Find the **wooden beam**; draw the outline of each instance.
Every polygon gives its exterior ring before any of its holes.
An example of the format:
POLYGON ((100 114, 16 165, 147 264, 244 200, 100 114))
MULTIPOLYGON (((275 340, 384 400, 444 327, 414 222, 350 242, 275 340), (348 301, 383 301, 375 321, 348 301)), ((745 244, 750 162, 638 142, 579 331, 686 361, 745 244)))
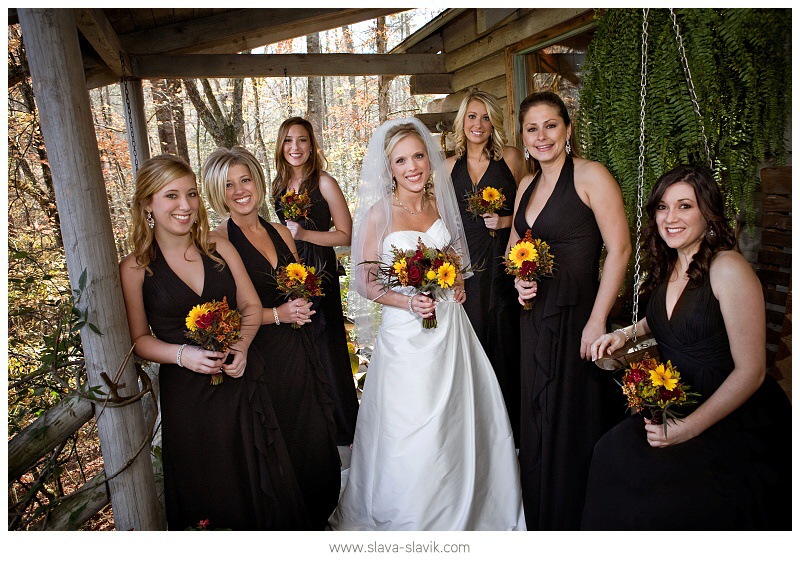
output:
POLYGON ((102 509, 110 502, 107 486, 102 482, 106 476, 105 471, 101 471, 90 479, 72 496, 60 503, 44 518, 35 524, 31 529, 38 530, 65 531, 75 531, 102 509))
POLYGON ((77 8, 76 13, 76 20, 79 29, 105 63, 118 78, 123 75, 120 53, 123 53, 126 71, 130 73, 131 65, 129 56, 125 53, 119 38, 114 31, 110 23, 101 9, 77 8))
POLYGON ((231 54, 273 43, 370 19, 406 10, 397 8, 341 9, 280 9, 246 9, 234 10, 188 22, 183 22, 123 35, 120 39, 128 52, 141 55, 164 54, 231 54))
MULTIPOLYGON (((74 9, 19 8, 19 14, 43 136, 46 144, 53 181, 70 284, 76 289, 83 284, 82 307, 88 307, 87 314, 103 334, 94 332, 87 323, 80 331, 89 386, 110 392, 101 374, 110 374, 127 394, 134 395, 140 386, 132 362, 122 363, 129 355, 131 344, 118 269, 118 261, 89 97, 84 77, 74 9)), ((104 466, 109 475, 116 475, 108 484, 112 500, 115 524, 118 529, 154 530, 160 526, 153 471, 148 451, 139 449, 149 438, 140 402, 104 410, 96 419, 104 466)))
POLYGON ((452 131, 454 121, 457 112, 453 111, 452 112, 440 113, 425 113, 415 114, 415 117, 428 127, 429 130, 434 133, 439 133, 443 131, 452 131))
POLYGON ((173 78, 177 79, 200 78, 276 77, 295 76, 388 76, 444 73, 444 56, 427 54, 271 54, 249 55, 151 55, 141 56, 131 55, 134 76, 143 79, 173 78))
POLYGON ((420 74, 411 76, 409 81, 410 85, 410 91, 412 95, 425 94, 449 94, 455 92, 451 83, 453 75, 449 74, 420 74))
POLYGON ((501 76, 505 76, 505 67, 504 54, 501 52, 470 66, 453 73, 452 84, 454 91, 459 91, 482 82, 501 76))

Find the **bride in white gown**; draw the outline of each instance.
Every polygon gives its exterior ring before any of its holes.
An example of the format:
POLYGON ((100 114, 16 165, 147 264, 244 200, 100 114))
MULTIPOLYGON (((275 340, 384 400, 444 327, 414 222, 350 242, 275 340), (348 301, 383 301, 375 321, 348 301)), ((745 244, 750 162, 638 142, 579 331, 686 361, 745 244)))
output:
POLYGON ((332 530, 525 530, 518 466, 510 424, 496 377, 461 304, 466 299, 461 279, 445 298, 437 302, 406 287, 388 291, 375 276, 376 267, 363 262, 391 259, 391 248, 415 249, 419 238, 429 247, 441 248, 450 242, 460 254, 463 267, 470 263, 454 192, 441 154, 423 123, 413 118, 393 120, 382 125, 373 136, 362 169, 354 226, 350 300, 361 345, 375 342, 358 417, 348 480, 336 509, 329 521, 332 530), (435 312, 438 328, 423 329, 422 320, 435 312))

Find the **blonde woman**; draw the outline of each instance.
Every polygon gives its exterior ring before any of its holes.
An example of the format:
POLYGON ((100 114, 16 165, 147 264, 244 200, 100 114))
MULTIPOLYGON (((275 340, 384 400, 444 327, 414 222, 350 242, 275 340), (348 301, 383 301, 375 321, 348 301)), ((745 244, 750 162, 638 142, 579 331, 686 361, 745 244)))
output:
POLYGON ((505 274, 502 258, 509 238, 516 187, 526 172, 524 157, 519 149, 506 145, 502 111, 495 97, 479 90, 472 90, 462 101, 454 122, 455 156, 449 157, 445 163, 451 175, 460 211, 472 262, 477 268, 473 276, 465 281, 465 289, 468 295, 464 308, 477 335, 492 364, 503 394, 517 445, 519 434, 519 317, 520 307, 511 277, 505 274), (477 217, 467 212, 467 198, 474 193, 491 187, 505 197, 505 203, 498 211, 477 217))
POLYGON ((170 530, 183 530, 207 519, 211 528, 250 530, 306 528, 305 516, 300 495, 264 382, 265 368, 260 356, 248 350, 257 329, 260 303, 237 251, 225 240, 210 241, 206 212, 191 167, 177 156, 163 155, 146 160, 138 172, 132 207, 132 253, 121 261, 120 272, 130 332, 136 355, 159 364, 166 513, 170 530), (242 314, 242 339, 229 350, 231 361, 226 363, 226 353, 207 351, 190 342, 185 335, 185 320, 196 305, 223 298, 242 314), (211 374, 225 373, 222 384, 211 386, 211 374))
POLYGON ((310 122, 300 117, 291 117, 283 122, 279 128, 275 151, 276 175, 272 185, 271 199, 279 219, 290 230, 296 244, 298 255, 308 264, 322 267, 326 274, 322 287, 324 295, 313 300, 313 308, 316 314, 311 325, 330 386, 331 394, 335 404, 334 413, 337 426, 337 444, 345 449, 345 455, 349 458, 349 447, 353 440, 358 409, 358 403, 347 344, 339 279, 338 263, 334 247, 351 245, 352 219, 344 196, 336 180, 324 170, 325 161, 310 122), (308 195, 312 203, 307 217, 287 221, 280 198, 289 190, 308 195))
POLYGON ((337 501, 340 483, 340 465, 330 392, 310 325, 316 320, 310 302, 301 298, 288 301, 278 292, 274 279, 277 268, 298 260, 290 230, 279 224, 269 223, 257 214, 266 194, 262 168, 252 153, 241 147, 216 149, 207 159, 203 167, 203 182, 212 206, 220 216, 228 216, 213 232, 234 246, 241 256, 250 279, 255 287, 260 306, 257 315, 261 325, 253 342, 253 348, 261 352, 268 367, 266 382, 302 495, 312 529, 322 530, 337 501), (301 325, 299 329, 292 328, 291 323, 301 325))

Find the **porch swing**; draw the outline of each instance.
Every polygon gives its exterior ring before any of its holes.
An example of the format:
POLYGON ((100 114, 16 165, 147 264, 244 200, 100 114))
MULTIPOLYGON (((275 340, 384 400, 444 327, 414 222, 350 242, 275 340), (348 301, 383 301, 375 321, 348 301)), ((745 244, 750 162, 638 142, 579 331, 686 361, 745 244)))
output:
MULTIPOLYGON (((648 37, 648 22, 649 8, 643 8, 641 59, 640 122, 638 175, 637 182, 637 209, 635 259, 633 287, 633 301, 632 318, 633 332, 631 341, 610 355, 604 355, 596 360, 596 365, 602 369, 610 371, 621 369, 641 360, 645 354, 655 359, 659 358, 655 338, 649 338, 638 341, 635 324, 639 321, 639 296, 641 281, 641 266, 640 259, 644 189, 645 137, 645 116, 647 85, 647 75, 648 57, 647 53, 648 37)), ((713 170, 713 163, 696 93, 675 12, 671 7, 669 10, 679 54, 690 95, 700 127, 709 168, 713 170)))

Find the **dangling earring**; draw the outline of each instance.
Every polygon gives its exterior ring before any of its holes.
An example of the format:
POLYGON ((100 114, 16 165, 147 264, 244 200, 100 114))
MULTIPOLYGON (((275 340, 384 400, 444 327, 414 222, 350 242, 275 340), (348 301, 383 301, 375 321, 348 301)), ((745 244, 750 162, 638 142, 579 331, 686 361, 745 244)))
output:
POLYGON ((530 159, 530 154, 526 146, 524 149, 524 157, 526 161, 530 159))
POLYGON ((426 196, 431 196, 429 195, 433 192, 434 186, 433 180, 431 175, 424 186, 424 192, 426 196))
POLYGON ((152 212, 148 210, 147 217, 147 223, 150 229, 153 229, 155 224, 154 220, 152 216, 152 212))
POLYGON ((396 179, 393 177, 392 176, 391 187, 392 192, 396 192, 397 188, 397 186, 396 179))
POLYGON ((708 237, 714 237, 716 233, 715 232, 712 225, 711 227, 710 225, 708 232, 708 237))
POLYGON ((572 152, 571 144, 569 139, 567 139, 566 143, 565 150, 568 155, 572 152))

